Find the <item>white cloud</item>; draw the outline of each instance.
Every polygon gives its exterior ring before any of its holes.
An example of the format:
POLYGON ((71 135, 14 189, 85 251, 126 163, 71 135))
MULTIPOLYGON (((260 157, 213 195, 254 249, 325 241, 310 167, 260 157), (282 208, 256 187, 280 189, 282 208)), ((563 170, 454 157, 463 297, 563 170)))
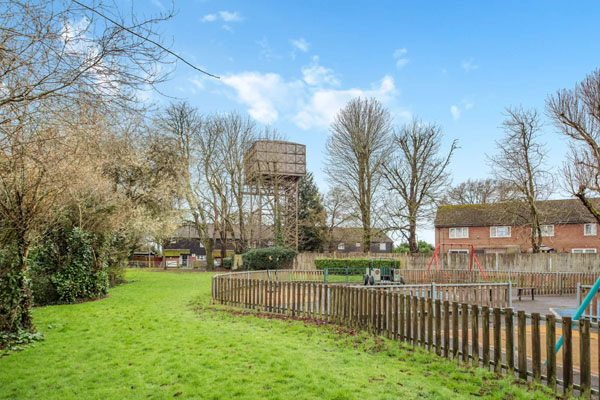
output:
POLYGON ((331 86, 339 86, 340 82, 339 81, 334 74, 333 70, 320 65, 319 64, 319 56, 314 56, 310 65, 302 67, 301 71, 303 76, 303 80, 309 85, 314 86, 330 85, 331 86))
POLYGON ((450 107, 450 111, 454 120, 458 120, 461 116, 463 112, 463 111, 467 111, 472 109, 474 106, 474 104, 466 99, 464 99, 457 105, 453 105, 450 107))
POLYGON ((389 107, 393 107, 394 115, 409 119, 410 114, 399 107, 395 107, 395 98, 397 91, 394 80, 391 76, 385 76, 380 80, 372 84, 370 88, 340 88, 341 84, 334 71, 319 64, 319 57, 313 57, 312 62, 301 68, 301 78, 285 79, 280 75, 275 73, 245 72, 224 76, 220 82, 234 90, 234 98, 247 107, 249 115, 261 123, 271 124, 282 118, 289 120, 302 129, 320 129, 329 127, 335 116, 348 101, 355 97, 375 97, 389 107))
POLYGON ((201 19, 202 22, 213 22, 217 20, 217 15, 215 14, 205 14, 201 19))
POLYGON ((188 80, 193 84, 199 89, 203 89, 204 87, 204 83, 199 77, 195 77, 188 80))
POLYGON ((152 0, 152 2, 154 5, 162 10, 166 9, 165 8, 161 1, 159 0, 152 0))
POLYGON ((399 58, 407 54, 407 50, 406 48, 403 48, 395 50, 394 54, 394 58, 399 58))
POLYGON ((310 93, 308 101, 296 114, 293 119, 297 126, 303 129, 319 128, 317 127, 325 128, 329 126, 341 108, 351 99, 357 97, 374 97, 384 102, 390 99, 394 94, 396 90, 393 78, 389 76, 385 76, 380 82, 369 90, 354 88, 344 90, 332 89, 319 89, 310 93))
POLYGON ((463 60, 461 64, 462 69, 466 71, 464 72, 469 72, 475 70, 479 68, 479 65, 476 65, 473 58, 471 58, 467 60, 463 60))
POLYGON ((300 39, 295 39, 291 41, 294 48, 299 50, 303 52, 307 52, 310 48, 310 43, 309 43, 303 38, 298 38, 300 39))
POLYGON ((458 120, 459 119, 461 115, 461 111, 458 106, 454 105, 453 104, 450 108, 450 111, 454 120, 458 120))
POLYGON ((397 68, 401 68, 405 66, 409 61, 409 59, 405 57, 407 53, 407 49, 405 48, 401 48, 396 50, 395 50, 393 54, 393 58, 396 59, 396 64, 397 68))
POLYGON ((273 73, 262 74, 258 72, 242 72, 244 73, 226 76, 222 78, 223 83, 235 89, 238 101, 248 106, 248 113, 255 119, 260 122, 268 124, 276 121, 279 116, 278 108, 284 107, 292 98, 293 93, 298 87, 298 82, 286 82, 279 74, 273 73))
POLYGON ((222 20, 226 22, 237 22, 242 21, 243 18, 241 16, 237 11, 235 12, 223 11, 219 11, 219 14, 222 20))
MULTIPOLYGON (((239 22, 243 20, 242 16, 236 11, 232 12, 228 11, 218 11, 220 12, 207 14, 203 16, 200 20, 202 22, 206 22, 211 23, 219 20, 228 23, 239 22)), ((225 30, 231 27, 226 24, 222 25, 225 30)))

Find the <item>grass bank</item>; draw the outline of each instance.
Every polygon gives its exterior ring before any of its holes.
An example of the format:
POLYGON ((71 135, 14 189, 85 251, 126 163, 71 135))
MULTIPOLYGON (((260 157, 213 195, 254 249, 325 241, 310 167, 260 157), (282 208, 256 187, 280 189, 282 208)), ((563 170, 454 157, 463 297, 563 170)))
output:
POLYGON ((121 399, 204 398, 208 399, 255 398, 341 399, 352 398, 470 398, 474 396, 493 398, 548 398, 548 393, 478 369, 463 366, 434 357, 419 349, 400 347, 397 343, 330 326, 317 326, 309 322, 272 318, 223 311, 209 305, 211 274, 160 272, 129 270, 127 277, 131 282, 112 289, 108 298, 83 304, 39 308, 34 311, 35 323, 46 339, 25 350, 0 359, 0 399, 121 399))

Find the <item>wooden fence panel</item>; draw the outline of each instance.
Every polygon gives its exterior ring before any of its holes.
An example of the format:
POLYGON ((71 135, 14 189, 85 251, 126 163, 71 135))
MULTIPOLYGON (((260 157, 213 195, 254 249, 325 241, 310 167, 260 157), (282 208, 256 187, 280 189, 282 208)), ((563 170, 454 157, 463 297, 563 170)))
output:
MULTIPOLYGON (((342 325, 357 329, 367 329, 372 333, 418 345, 441 356, 449 357, 488 368, 493 364, 495 371, 517 372, 520 379, 542 382, 555 390, 559 382, 566 397, 577 393, 586 398, 598 394, 597 370, 600 366, 600 348, 597 336, 600 328, 588 319, 580 318, 573 333, 571 317, 562 317, 561 330, 563 338, 562 355, 558 361, 555 351, 558 322, 552 314, 542 318, 537 312, 529 315, 520 310, 515 317, 512 309, 498 307, 505 297, 501 290, 492 289, 500 286, 430 285, 401 288, 381 286, 377 287, 348 286, 316 282, 314 273, 268 271, 257 274, 244 273, 217 275, 212 278, 212 295, 214 303, 281 314, 334 321, 342 325), (478 306, 487 300, 497 307, 478 306), (557 370, 562 374, 562 381, 557 380, 557 370)), ((566 275, 557 280, 556 276, 521 273, 515 278, 522 284, 540 286, 561 285, 565 289, 576 279, 594 280, 594 274, 566 275)))

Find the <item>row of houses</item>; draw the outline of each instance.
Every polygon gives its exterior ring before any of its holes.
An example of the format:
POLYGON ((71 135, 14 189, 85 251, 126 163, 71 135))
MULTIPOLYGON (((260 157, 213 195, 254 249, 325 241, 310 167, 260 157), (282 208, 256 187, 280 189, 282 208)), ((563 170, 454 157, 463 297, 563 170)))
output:
MULTIPOLYGON (((435 241, 441 252, 468 253, 472 244, 475 253, 526 253, 532 251, 531 238, 530 209, 522 203, 497 203, 495 204, 460 205, 438 207, 435 221, 435 241)), ((540 201, 535 203, 541 220, 542 252, 597 253, 600 249, 600 239, 595 219, 578 199, 540 201)), ((600 206, 600 199, 592 200, 600 206)))
MULTIPOLYGON (((195 227, 191 224, 185 224, 172 234, 172 238, 164 244, 163 253, 167 265, 187 267, 206 263, 206 247, 202 242, 195 227)), ((362 228, 339 227, 332 230, 331 241, 327 244, 328 250, 342 253, 363 252, 362 233, 362 228)), ((374 231, 369 252, 374 253, 392 253, 393 247, 393 240, 387 235, 380 231, 374 231)), ((213 252, 215 263, 220 264, 223 244, 218 232, 214 231, 214 227, 211 223, 208 230, 210 239, 214 245, 213 252)), ((264 227, 261 235, 264 239, 259 243, 251 243, 251 247, 269 247, 275 244, 272 229, 264 227)), ((226 241, 226 256, 233 254, 235 250, 234 240, 239 240, 239 234, 236 233, 236 237, 226 241)), ((143 261, 145 255, 139 253, 139 259, 143 261)))
MULTIPOLYGON (((476 254, 497 253, 527 253, 532 251, 531 240, 530 210, 524 203, 502 203, 442 206, 438 208, 435 220, 435 242, 441 252, 458 253, 469 253, 472 249, 476 254)), ((595 219, 578 199, 540 201, 536 203, 541 222, 542 252, 596 253, 600 251, 600 237, 595 219)), ((137 253, 134 259, 172 266, 188 266, 201 265, 206 262, 206 249, 193 225, 185 224, 176 231, 164 245, 162 258, 147 252, 137 253)), ((330 241, 325 248, 330 252, 347 253, 360 253, 364 251, 362 241, 362 228, 340 227, 333 230, 330 241)), ((375 229, 369 253, 392 253, 394 242, 384 233, 375 229)), ((209 225, 209 236, 214 245, 213 256, 217 263, 221 262, 222 241, 212 225, 209 225)), ((262 231, 263 240, 259 243, 251 243, 251 247, 267 247, 275 245, 273 231, 265 226, 262 231)), ((239 232, 235 238, 226 241, 226 255, 234 254, 234 241, 239 239, 239 232)), ((600 208, 600 199, 593 199, 597 203, 600 208)))

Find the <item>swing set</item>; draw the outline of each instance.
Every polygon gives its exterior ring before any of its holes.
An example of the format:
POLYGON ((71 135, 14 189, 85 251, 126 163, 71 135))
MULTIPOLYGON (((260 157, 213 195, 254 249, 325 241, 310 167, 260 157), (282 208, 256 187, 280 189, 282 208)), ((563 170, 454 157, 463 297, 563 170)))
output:
POLYGON ((488 280, 475 254, 473 244, 467 243, 439 243, 436 247, 431 259, 427 268, 427 272, 429 272, 434 260, 436 264, 436 270, 438 273, 440 269, 438 255, 442 246, 449 246, 451 251, 454 246, 459 246, 461 251, 462 250, 469 253, 470 255, 469 272, 471 272, 473 268, 473 264, 475 263, 479 269, 485 281, 488 282, 488 280))

